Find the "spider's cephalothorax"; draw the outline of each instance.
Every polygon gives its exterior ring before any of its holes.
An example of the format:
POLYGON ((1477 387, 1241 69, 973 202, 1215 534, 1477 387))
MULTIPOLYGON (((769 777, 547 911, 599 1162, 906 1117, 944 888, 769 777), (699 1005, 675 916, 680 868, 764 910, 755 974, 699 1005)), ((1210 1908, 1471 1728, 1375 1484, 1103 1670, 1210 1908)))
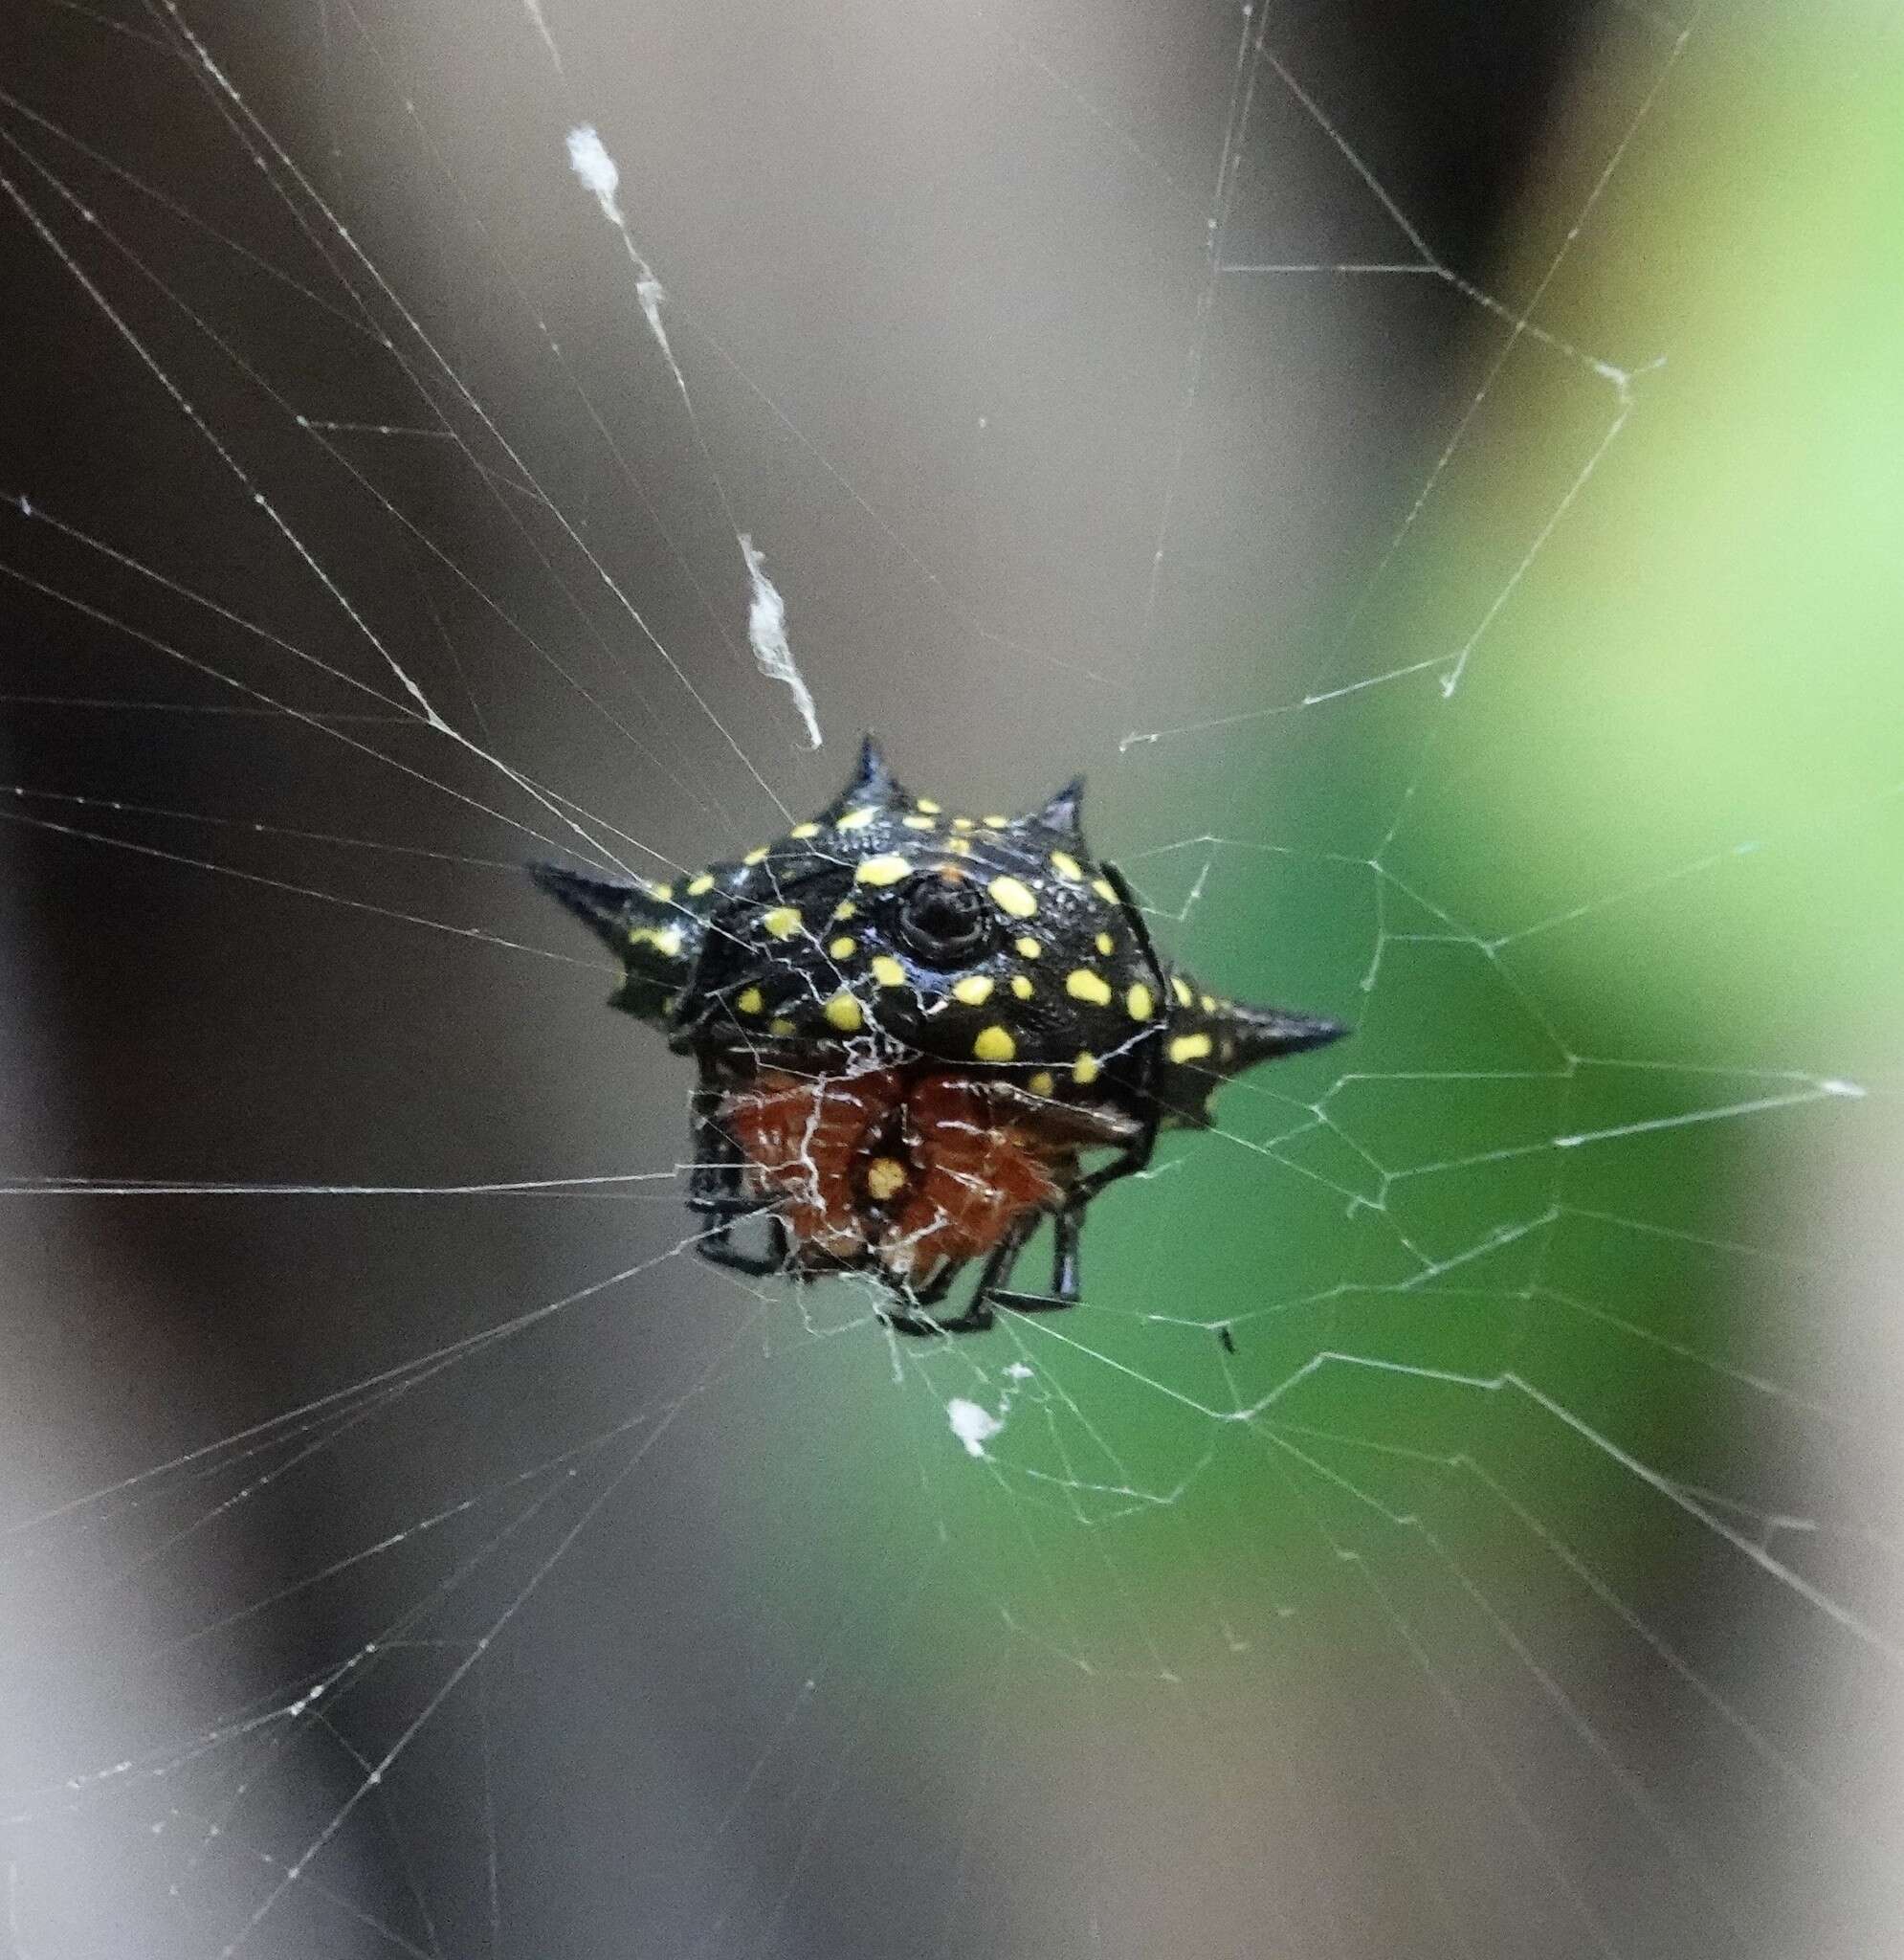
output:
POLYGON ((691 1206, 717 1221, 699 1247, 710 1259, 754 1273, 871 1272, 894 1297, 885 1317, 903 1332, 963 1331, 988 1326, 995 1303, 1035 1310, 1076 1302, 1081 1214, 1104 1186, 1145 1166, 1161 1127, 1208 1125, 1211 1092, 1248 1066, 1334 1041, 1345 1031, 1325 1019, 1218 998, 1163 961, 1116 868, 1093 859, 1080 831, 1077 781, 1026 816, 952 816, 901 788, 868 736, 853 779, 827 809, 772 843, 675 884, 610 879, 538 864, 536 880, 611 946, 626 969, 614 1004, 666 1031, 672 1048, 699 1061, 691 1206), (1049 1295, 1005 1291, 1016 1257, 1047 1214, 1053 1220, 1056 1252, 1049 1295), (969 1303, 954 1318, 934 1312, 968 1261, 985 1260, 969 1303), (755 1255, 730 1243, 735 1220, 764 1213, 768 1242, 755 1255))

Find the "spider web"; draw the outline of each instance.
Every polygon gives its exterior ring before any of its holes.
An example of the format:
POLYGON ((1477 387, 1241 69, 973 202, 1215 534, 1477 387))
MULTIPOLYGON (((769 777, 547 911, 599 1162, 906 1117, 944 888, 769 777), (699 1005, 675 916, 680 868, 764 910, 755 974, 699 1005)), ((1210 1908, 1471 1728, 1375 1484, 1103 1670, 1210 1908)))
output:
MULTIPOLYGON (((1472 264, 1436 232, 1397 56, 1303 10, 645 10, 327 4, 289 29, 228 7, 37 0, 11 23, 0 127, 13 373, 5 519, 13 923, 8 1135, 5 1932, 18 1960, 91 1955, 1779 1953, 1881 1950, 1894 1925, 1898 1603, 1887 1449, 1896 1113, 1891 1036, 1895 911, 1870 882, 1896 826, 1895 720, 1824 657, 1784 687, 1687 652, 1751 624, 1672 596, 1723 583, 1692 553, 1648 555, 1687 500, 1652 431, 1757 398, 1722 351, 1746 301, 1665 262, 1775 254, 1714 188, 1706 234, 1672 229, 1687 168, 1737 136, 1736 90, 1836 100, 1853 72, 1704 9, 1589 8, 1541 59, 1494 22, 1450 18, 1450 115, 1551 87, 1552 129, 1506 250, 1472 264), (1084 767, 1093 845, 1127 870, 1165 950, 1221 987, 1352 1020, 1354 1039, 1225 1090, 1219 1119, 1093 1206, 1081 1308, 944 1343, 896 1341, 855 1287, 756 1284, 693 1258, 682 1067, 601 1007, 610 977, 520 875, 550 851, 657 877, 766 841, 836 791, 863 724, 947 808, 1024 808, 1084 767), (1648 741, 1734 708, 1787 722, 1764 748, 1648 741)), ((1829 362, 1807 345, 1770 394, 1794 401, 1829 362)), ((1827 296, 1768 280, 1800 330, 1827 296)))

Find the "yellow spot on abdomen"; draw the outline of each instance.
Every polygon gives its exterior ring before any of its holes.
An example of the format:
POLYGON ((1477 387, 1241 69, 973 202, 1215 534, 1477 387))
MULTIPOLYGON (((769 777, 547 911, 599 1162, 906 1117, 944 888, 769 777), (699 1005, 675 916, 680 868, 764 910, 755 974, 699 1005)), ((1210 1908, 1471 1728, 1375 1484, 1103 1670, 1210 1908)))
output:
POLYGON ((686 886, 686 894, 691 897, 699 897, 713 889, 716 880, 712 874, 704 873, 695 877, 686 886))
POLYGON ((1173 1038, 1168 1045, 1168 1057, 1171 1063, 1183 1064, 1209 1056, 1212 1051, 1212 1039, 1208 1033, 1199 1032, 1173 1038))
POLYGON ((1143 983, 1135 983, 1128 990, 1125 996, 1128 1013, 1135 1020, 1146 1020, 1151 1017, 1154 1006, 1153 998, 1148 988, 1143 983))
POLYGON ((897 882, 909 875, 912 868, 910 862, 904 858, 891 853, 867 858, 859 863, 855 871, 855 881, 875 886, 888 886, 897 882))
POLYGON ((1171 985, 1176 998, 1180 1005, 1186 1007, 1192 1005, 1194 997, 1192 991, 1181 975, 1172 974, 1171 985))
POLYGON ((1100 932, 1095 936, 1095 944, 1099 953, 1108 956, 1115 951, 1115 944, 1112 935, 1107 932, 1100 932))
POLYGON ((653 883, 649 888, 649 896, 657 902, 666 903, 673 900, 674 890, 672 884, 664 882, 653 883))
POLYGON ((1062 850, 1053 850, 1049 857, 1049 861, 1061 876, 1072 881, 1083 881, 1083 869, 1074 857, 1062 850))
POLYGON ((968 1006, 979 1006, 989 998, 995 986, 991 977, 984 975, 970 975, 958 980, 951 990, 956 999, 968 1006))
POLYGON ((1003 911, 1015 918, 1029 918, 1037 912, 1037 901, 1029 889, 1019 880, 1006 875, 993 879, 988 887, 991 897, 1003 911))
POLYGON ((742 863, 751 866, 757 865, 764 861, 769 854, 768 847, 759 847, 744 854, 742 863))
POLYGON ((1015 1057, 1016 1049, 1014 1038, 1006 1028, 993 1024, 980 1031, 973 1043, 973 1055, 983 1061, 998 1063, 1009 1062, 1015 1057))
POLYGON ((922 831, 932 831, 935 827, 935 820, 930 815, 917 814, 907 814, 900 820, 906 828, 922 831))
POLYGON ((877 955, 871 961, 871 971, 876 983, 882 987, 895 988, 905 985, 907 978, 905 970, 899 962, 889 955, 877 955))
POLYGON ((803 922, 798 909, 788 906, 782 906, 771 909, 763 915, 762 924, 764 930, 773 938, 786 940, 801 930, 803 922))
POLYGON ((764 1011, 764 1002, 762 991, 757 987, 749 987, 737 996, 735 1005, 739 1013, 755 1016, 764 1011))
POLYGON ((1100 1072, 1100 1064, 1096 1058, 1088 1052, 1081 1052, 1076 1058, 1072 1067, 1073 1080, 1080 1085, 1088 1085, 1096 1080, 1100 1072))
POLYGON ((841 991, 832 995, 825 1004, 825 1017, 831 1026, 845 1033, 857 1033, 863 1025, 863 1015, 860 1003, 851 992, 841 991))
POLYGON ((1007 816, 998 814, 987 814, 981 818, 982 824, 988 829, 1001 830, 1008 828, 1010 819, 1007 816))
POLYGON ((651 946, 665 958, 672 959, 679 955, 682 940, 680 931, 673 926, 660 928, 639 927, 630 931, 629 939, 631 946, 651 946))
POLYGON ((1053 1094, 1055 1089, 1055 1081, 1051 1072, 1042 1070, 1033 1074, 1029 1079, 1027 1086, 1031 1094, 1041 1097, 1048 1097, 1053 1094))
POLYGON ((1077 969, 1069 973, 1065 982, 1067 993, 1073 997, 1098 1006, 1108 1005, 1112 998, 1112 991, 1108 983, 1098 974, 1089 969, 1077 969))
POLYGON ((790 1036, 795 1031, 794 1024, 791 1020, 781 1017, 777 1017, 769 1022, 768 1031, 770 1035, 779 1037, 790 1036))
POLYGON ((894 1157, 882 1156, 872 1160, 867 1169, 867 1188, 873 1198, 881 1203, 888 1201, 905 1187, 909 1177, 905 1166, 894 1157))
POLYGON ((929 797, 919 797, 916 799, 916 807, 922 813, 935 815, 941 813, 941 806, 929 797))
POLYGON ((834 829, 845 832, 861 828, 872 822, 878 813, 875 806, 862 806, 847 813, 838 819, 834 829))
POLYGON ((851 901, 844 901, 835 907, 831 916, 836 921, 849 921, 856 915, 856 908, 851 901))
POLYGON ((1034 991, 1033 985, 1029 978, 1022 974, 1012 975, 1009 984, 1012 993, 1021 1000, 1028 1000, 1032 997, 1034 991))
POLYGON ((1104 878, 1096 878, 1091 882, 1091 889, 1108 903, 1121 903, 1116 888, 1104 878))
POLYGON ((832 940, 828 947, 829 955, 835 959, 844 959, 851 956, 856 949, 857 941, 851 935, 842 935, 832 940))
POLYGON ((1015 949, 1023 959, 1034 960, 1040 957, 1043 949, 1039 941, 1029 936, 1021 936, 1014 941, 1015 949))
POLYGON ((794 839, 806 839, 819 835, 821 827, 817 822, 807 821, 794 825, 788 835, 794 839))

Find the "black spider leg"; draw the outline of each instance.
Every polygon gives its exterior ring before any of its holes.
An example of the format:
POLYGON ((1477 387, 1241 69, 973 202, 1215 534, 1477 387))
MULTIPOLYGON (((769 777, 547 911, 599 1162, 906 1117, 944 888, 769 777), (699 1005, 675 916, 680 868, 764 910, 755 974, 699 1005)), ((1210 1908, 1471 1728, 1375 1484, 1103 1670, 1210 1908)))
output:
POLYGON ((690 1175, 687 1207, 691 1212, 717 1218, 720 1222, 696 1243, 697 1252, 707 1262, 753 1277, 767 1277, 785 1271, 790 1256, 784 1221, 770 1213, 767 1222, 767 1250, 750 1254, 731 1244, 731 1227, 737 1219, 768 1210, 772 1200, 744 1191, 742 1178, 747 1165, 740 1147, 718 1120, 724 1090, 705 1063, 692 1101, 694 1161, 690 1175))
MULTIPOLYGON (((1084 1209, 1108 1185, 1146 1169, 1154 1153, 1162 1120, 1161 1102, 1153 1087, 1160 1046, 1154 1033, 1141 1037, 1140 1079, 1133 1087, 1146 1111, 1138 1133, 1112 1161, 1073 1184, 1053 1219, 1053 1275, 1050 1294, 1038 1295, 991 1289, 991 1301, 1020 1312, 1053 1311, 1076 1305, 1080 1297, 1079 1256, 1084 1209)), ((1169 1000, 1168 983, 1146 924, 1126 880, 1114 864, 1100 863, 1100 871, 1117 891, 1122 914, 1148 969, 1158 1003, 1169 1000)))
MULTIPOLYGON (((989 1288, 989 1303, 1018 1312, 1056 1311, 1077 1305, 1080 1296, 1078 1255, 1086 1199, 1071 1195, 1053 1216, 1053 1261, 1051 1290, 1044 1295, 1008 1289, 995 1283, 989 1288)), ((1035 1214, 1026 1236, 1027 1239, 1037 1223, 1035 1214)), ((1002 1273, 996 1277, 1002 1281, 1009 1276, 1002 1273)))
POLYGON ((987 1258, 963 1313, 953 1318, 940 1318, 928 1309, 948 1291, 957 1276, 957 1266, 950 1269, 920 1293, 908 1299, 903 1311, 882 1310, 884 1319, 896 1332, 917 1336, 950 1335, 986 1331, 993 1324, 992 1302, 1013 1299, 1000 1289, 1038 1224, 1041 1214, 1033 1211, 1013 1224, 1000 1239, 987 1258))

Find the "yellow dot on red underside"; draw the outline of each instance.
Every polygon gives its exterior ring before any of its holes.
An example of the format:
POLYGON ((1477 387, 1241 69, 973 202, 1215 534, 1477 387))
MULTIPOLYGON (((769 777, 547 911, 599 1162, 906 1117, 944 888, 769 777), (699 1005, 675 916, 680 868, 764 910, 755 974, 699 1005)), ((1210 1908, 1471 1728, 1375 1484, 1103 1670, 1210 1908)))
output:
POLYGON ((1126 1006, 1131 1018, 1141 1021, 1150 1018, 1154 1006, 1153 998, 1148 988, 1143 983, 1135 983, 1126 991, 1126 1006))
POLYGON ((1066 991, 1072 997, 1098 1006, 1108 1005, 1112 997, 1112 990, 1102 976, 1088 969, 1077 969, 1069 973, 1066 978, 1066 991))
POLYGON ((1097 878, 1091 880, 1091 889, 1108 903, 1120 903, 1119 897, 1116 889, 1106 879, 1097 878))
POLYGON ((1035 1073, 1029 1078, 1027 1085, 1029 1092, 1035 1096, 1048 1097, 1053 1094, 1055 1089, 1055 1081, 1051 1072, 1042 1070, 1035 1073))
POLYGON ((1012 993, 1022 1001, 1032 997, 1034 990, 1032 982, 1023 974, 1012 975, 1009 984, 1012 993))
POLYGON ((764 861, 770 853, 767 847, 759 847, 744 854, 742 863, 751 866, 757 865, 764 861))
POLYGON ((994 984, 991 977, 984 975, 970 975, 958 980, 951 990, 955 998, 968 1006, 982 1005, 992 994, 994 984))
POLYGON ((912 867, 905 858, 893 854, 885 854, 864 859, 856 866, 855 881, 875 886, 888 886, 897 882, 909 875, 912 867))
POLYGON ((973 1041, 973 1055, 983 1061, 998 1063, 1008 1062, 1015 1057, 1016 1045, 1011 1034, 1004 1027, 994 1024, 982 1029, 973 1041))
POLYGON ((1175 1037, 1168 1044, 1168 1057, 1171 1062, 1179 1064, 1190 1062, 1209 1056, 1212 1051, 1212 1038, 1206 1031, 1175 1037))
POLYGON ((1071 1072, 1074 1082, 1080 1085, 1088 1085, 1096 1080, 1101 1071, 1101 1066, 1097 1058, 1088 1052, 1080 1052, 1073 1063, 1071 1072))
POLYGON ((762 991, 757 987, 748 987, 737 996, 735 1006, 740 1013, 750 1015, 758 1014, 763 1011, 764 1003, 762 991))
POLYGON ((935 820, 932 816, 923 814, 908 814, 901 818, 902 824, 907 828, 922 831, 932 831, 935 827, 935 820))
POLYGON ((882 987, 895 988, 905 985, 907 978, 905 969, 897 960, 889 955, 881 954, 873 959, 870 969, 876 983, 882 987))
POLYGON ((876 806, 862 806, 845 813, 836 821, 835 830, 843 832, 850 831, 864 827, 872 822, 878 813, 876 806))
POLYGON ((795 1031, 794 1024, 791 1020, 781 1017, 777 1017, 769 1022, 768 1031, 770 1035, 779 1037, 790 1036, 795 1031))
POLYGON ((842 991, 830 996, 824 1007, 825 1017, 831 1026, 845 1033, 856 1033, 863 1025, 863 1013, 858 1000, 850 992, 842 991))
POLYGON ((1049 860, 1054 869, 1064 878, 1073 881, 1082 881, 1084 874, 1076 858, 1064 850, 1054 850, 1050 854, 1049 860))
POLYGON ((1171 984, 1176 999, 1181 1006, 1189 1007, 1193 1002, 1194 996, 1192 991, 1181 975, 1172 975, 1171 984))
POLYGON ((988 887, 991 897, 1001 909, 1012 917, 1022 919, 1033 916, 1038 909, 1036 898, 1021 880, 1007 876, 1002 876, 992 880, 988 887))
POLYGON ((763 915, 762 924, 764 930, 774 938, 786 940, 801 930, 803 923, 801 915, 795 907, 780 906, 769 910, 763 915))
POLYGON ((842 935, 832 940, 829 945, 828 951, 833 959, 844 959, 851 956, 855 950, 857 942, 852 935, 842 935))
POLYGON ((874 1200, 884 1203, 905 1187, 909 1177, 905 1166, 894 1157, 881 1156, 872 1160, 867 1169, 867 1188, 874 1200))
POLYGON ((1095 944, 1100 954, 1109 955, 1115 950, 1115 942, 1109 932, 1101 932, 1096 935, 1095 944))
POLYGON ((916 799, 916 808, 922 813, 935 815, 941 813, 941 807, 937 801, 928 797, 919 797, 916 799))
POLYGON ((1023 959, 1034 960, 1040 957, 1043 949, 1039 941, 1029 936, 1020 936, 1014 942, 1014 948, 1023 959))
POLYGON ((713 889, 716 880, 712 874, 704 873, 695 877, 686 886, 686 894, 691 897, 699 897, 713 889))
POLYGON ((797 839, 806 839, 819 835, 822 827, 816 822, 807 821, 793 826, 789 833, 790 837, 797 839))

